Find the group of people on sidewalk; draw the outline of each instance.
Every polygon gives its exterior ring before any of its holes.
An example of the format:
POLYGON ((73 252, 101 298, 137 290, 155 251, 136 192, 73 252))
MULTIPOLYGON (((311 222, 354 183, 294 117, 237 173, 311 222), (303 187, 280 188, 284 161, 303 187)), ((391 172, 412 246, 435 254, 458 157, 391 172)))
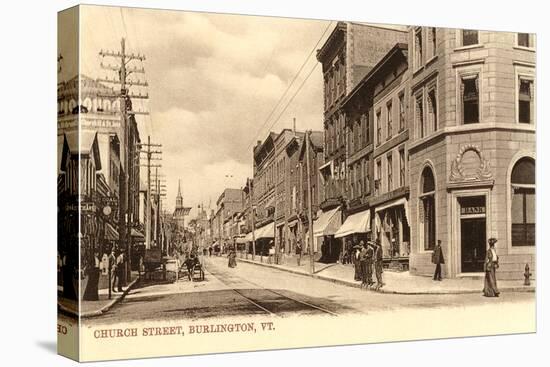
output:
POLYGON ((361 281, 361 286, 366 288, 374 286, 374 290, 378 290, 385 285, 382 278, 383 268, 383 259, 382 248, 378 239, 376 242, 372 241, 367 241, 367 243, 360 241, 358 245, 353 246, 353 259, 355 270, 354 280, 361 281), (376 285, 373 279, 373 267, 376 278, 376 285))

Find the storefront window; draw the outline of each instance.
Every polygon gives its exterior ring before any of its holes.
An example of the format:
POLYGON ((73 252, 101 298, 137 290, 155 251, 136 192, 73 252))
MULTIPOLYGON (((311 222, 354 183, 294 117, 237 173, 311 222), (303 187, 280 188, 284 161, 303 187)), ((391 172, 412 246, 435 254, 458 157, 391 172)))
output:
POLYGON ((419 218, 421 242, 425 251, 433 250, 435 243, 435 227, 436 221, 435 198, 435 180, 432 171, 428 166, 423 170, 422 177, 422 193, 420 199, 420 211, 419 218))
POLYGON ((535 246, 535 161, 530 158, 521 158, 515 165, 512 171, 511 179, 512 201, 511 209, 512 227, 512 246, 535 246))

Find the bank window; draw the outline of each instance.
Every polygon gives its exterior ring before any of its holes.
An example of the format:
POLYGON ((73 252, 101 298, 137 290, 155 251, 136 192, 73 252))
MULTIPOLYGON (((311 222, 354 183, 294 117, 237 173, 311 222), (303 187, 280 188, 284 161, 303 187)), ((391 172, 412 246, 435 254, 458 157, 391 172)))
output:
POLYGON ((399 112, 398 110, 399 116, 399 131, 403 131, 405 128, 405 99, 404 94, 403 92, 399 94, 398 100, 398 104, 399 112))
POLYGON ((418 130, 418 136, 422 139, 425 135, 424 117, 423 108, 423 98, 422 94, 420 94, 416 96, 415 107, 415 125, 418 130))
POLYGON ((529 124, 532 123, 533 107, 533 81, 520 78, 519 80, 518 103, 518 121, 521 123, 525 123, 529 124))
POLYGON ((517 42, 518 46, 525 47, 532 47, 530 40, 530 35, 527 33, 518 33, 517 36, 517 42))
POLYGON ((477 123, 480 121, 479 116, 479 77, 480 76, 476 75, 472 77, 462 78, 461 88, 462 108, 462 118, 464 124, 477 123))
POLYGON ((414 41, 414 68, 416 69, 420 68, 421 65, 422 67, 423 60, 422 39, 422 28, 418 28, 415 32, 414 41))
POLYGON ((391 99, 387 104, 387 139, 390 140, 393 134, 393 105, 391 99))
POLYGON ((381 114, 381 110, 378 110, 376 114, 377 133, 377 145, 381 144, 382 138, 381 114))
POLYGON ((388 187, 388 192, 392 190, 393 188, 393 162, 392 155, 390 152, 387 156, 387 167, 388 187))
POLYGON ((462 46, 478 45, 479 41, 479 32, 476 30, 462 30, 462 46))
POLYGON ((512 229, 511 238, 512 236, 512 246, 535 246, 535 161, 531 158, 521 158, 515 165, 512 171, 511 179, 512 201, 511 209, 512 229))
POLYGON ((433 132, 437 131, 438 127, 437 104, 437 99, 435 87, 428 92, 428 122, 433 132))
POLYGON ((405 186, 405 173, 406 175, 405 166, 405 150, 400 148, 399 153, 399 186, 401 187, 405 186))
POLYGON ((435 182, 432 170, 427 166, 423 171, 421 179, 422 179, 421 188, 422 186, 422 193, 420 197, 419 224, 419 231, 420 241, 425 251, 429 251, 433 250, 435 246, 436 220, 435 197, 435 182))

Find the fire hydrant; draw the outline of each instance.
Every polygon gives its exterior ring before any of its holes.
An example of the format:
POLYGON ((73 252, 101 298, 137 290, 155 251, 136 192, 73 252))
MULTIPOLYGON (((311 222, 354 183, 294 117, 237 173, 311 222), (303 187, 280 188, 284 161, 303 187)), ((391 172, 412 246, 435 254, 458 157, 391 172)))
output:
POLYGON ((527 263, 525 267, 524 278, 525 278, 524 283, 525 286, 529 286, 531 285, 530 278, 532 274, 530 271, 529 263, 528 265, 527 263))

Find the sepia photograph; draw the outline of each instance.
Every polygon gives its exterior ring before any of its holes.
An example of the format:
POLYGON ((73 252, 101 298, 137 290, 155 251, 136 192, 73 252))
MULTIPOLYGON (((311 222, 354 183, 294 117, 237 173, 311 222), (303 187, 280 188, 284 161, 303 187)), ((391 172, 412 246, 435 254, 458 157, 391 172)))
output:
POLYGON ((536 240, 537 36, 513 29, 492 30, 246 15, 94 5, 79 5, 57 13, 57 333, 59 354, 80 361, 104 360, 357 344, 536 332, 537 247, 536 240))

